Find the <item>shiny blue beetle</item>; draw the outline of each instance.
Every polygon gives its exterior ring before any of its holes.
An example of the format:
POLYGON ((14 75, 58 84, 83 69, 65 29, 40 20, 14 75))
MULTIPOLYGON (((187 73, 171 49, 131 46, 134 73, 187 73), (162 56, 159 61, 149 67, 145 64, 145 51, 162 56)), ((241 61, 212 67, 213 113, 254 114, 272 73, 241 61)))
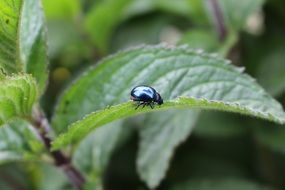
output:
POLYGON ((156 103, 159 105, 163 104, 163 100, 160 95, 161 94, 157 93, 155 89, 149 86, 144 85, 140 85, 133 88, 130 94, 132 94, 131 95, 130 99, 138 103, 137 107, 135 108, 136 110, 139 106, 143 105, 144 108, 147 104, 147 106, 149 105, 152 109, 154 108, 154 104, 156 103))

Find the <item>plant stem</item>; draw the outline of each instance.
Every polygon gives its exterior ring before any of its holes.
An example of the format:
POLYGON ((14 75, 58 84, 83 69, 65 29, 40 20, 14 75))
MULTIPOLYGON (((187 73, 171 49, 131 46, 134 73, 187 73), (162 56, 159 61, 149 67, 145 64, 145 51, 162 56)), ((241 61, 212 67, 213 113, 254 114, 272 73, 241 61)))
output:
POLYGON ((228 33, 223 16, 220 5, 219 6, 218 0, 208 0, 208 4, 210 9, 212 12, 214 25, 218 34, 220 41, 222 41, 223 42, 226 38, 228 33))
POLYGON ((71 184, 78 189, 81 190, 83 189, 85 182, 85 180, 83 176, 71 163, 71 159, 65 155, 59 150, 55 151, 51 151, 51 143, 52 139, 48 136, 48 134, 50 130, 50 126, 48 121, 45 116, 39 108, 34 110, 33 115, 32 122, 37 130, 39 135, 45 146, 54 160, 56 166, 62 169, 68 178, 71 184))

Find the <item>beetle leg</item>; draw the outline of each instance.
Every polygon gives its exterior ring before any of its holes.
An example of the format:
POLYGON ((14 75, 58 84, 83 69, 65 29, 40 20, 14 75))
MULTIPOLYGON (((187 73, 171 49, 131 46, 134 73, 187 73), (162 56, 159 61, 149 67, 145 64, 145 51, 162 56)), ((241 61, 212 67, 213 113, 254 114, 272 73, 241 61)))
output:
POLYGON ((149 105, 150 105, 151 109, 155 108, 154 107, 154 105, 152 101, 149 105))
POLYGON ((138 107, 141 105, 139 104, 138 104, 135 109, 135 110, 139 108, 138 107))
MULTIPOLYGON (((138 109, 141 105, 144 105, 144 102, 138 102, 138 104, 135 109, 135 110, 138 109)), ((143 107, 144 107, 145 106, 143 106, 143 107)))
POLYGON ((139 108, 141 104, 141 102, 138 102, 137 106, 136 106, 135 110, 139 108))

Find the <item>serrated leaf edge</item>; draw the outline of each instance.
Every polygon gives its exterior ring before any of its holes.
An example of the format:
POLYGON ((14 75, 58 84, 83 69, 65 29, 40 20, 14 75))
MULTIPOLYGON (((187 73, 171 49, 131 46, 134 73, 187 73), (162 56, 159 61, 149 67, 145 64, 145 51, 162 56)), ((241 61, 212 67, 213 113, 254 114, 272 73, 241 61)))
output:
MULTIPOLYGON (((145 113, 175 108, 203 109, 224 111, 229 112, 238 113, 251 116, 276 122, 280 124, 285 124, 285 112, 282 117, 274 116, 272 113, 256 111, 250 108, 248 108, 237 103, 233 103, 218 101, 209 100, 202 98, 202 99, 191 97, 183 97, 181 96, 175 99, 165 102, 162 106, 158 106, 154 109, 149 108, 139 109, 137 111, 130 115, 125 114, 125 116, 117 118, 109 122, 112 122, 116 120, 138 115, 145 113)), ((123 109, 127 108, 131 106, 131 109, 134 109, 132 100, 124 103, 115 105, 101 110, 98 110, 89 114, 85 115, 82 119, 77 121, 68 126, 68 131, 59 135, 52 143, 52 150, 55 150, 65 145, 72 143, 72 141, 77 141, 81 138, 74 139, 64 140, 68 135, 79 129, 79 127, 76 127, 78 123, 93 117, 94 115, 101 114, 108 110, 118 108, 123 109)), ((107 122, 96 126, 87 126, 91 129, 85 129, 89 132, 96 128, 109 123, 107 122)), ((99 120, 101 120, 109 116, 108 114, 99 120)), ((87 133, 82 135, 83 136, 87 136, 87 133)))

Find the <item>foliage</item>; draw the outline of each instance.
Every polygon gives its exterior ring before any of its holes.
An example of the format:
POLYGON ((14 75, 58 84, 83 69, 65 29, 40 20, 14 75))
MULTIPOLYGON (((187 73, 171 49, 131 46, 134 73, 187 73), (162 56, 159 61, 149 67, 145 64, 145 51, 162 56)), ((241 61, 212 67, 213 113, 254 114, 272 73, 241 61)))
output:
POLYGON ((41 8, 40 1, 34 0, 23 1, 17 0, 8 1, 4 0, 1 4, 1 9, 0 22, 2 26, 0 33, 1 44, 0 59, 1 60, 0 65, 7 73, 24 72, 30 73, 36 78, 41 91, 45 88, 45 84, 47 79, 47 70, 46 72, 47 64, 45 30, 43 15, 41 8))
POLYGON ((273 1, 257 0, 215 0, 204 2, 200 0, 165 0, 100 0, 95 2, 87 0, 1 0, 0 6, 0 190, 27 189, 164 189, 168 190, 197 189, 284 189, 285 129, 284 95, 285 89, 284 66, 282 62, 284 55, 284 2, 280 0, 273 1), (143 84, 153 86, 164 99, 163 105, 155 105, 154 109, 147 107, 135 109, 136 104, 129 99, 129 93, 134 86, 143 84))
POLYGON ((16 75, 12 76, 8 76, 3 78, 0 82, 0 101, 1 105, 0 112, 0 126, 14 118, 25 117, 29 116, 31 113, 32 107, 35 102, 37 98, 37 87, 35 82, 33 78, 29 75, 16 75))
MULTIPOLYGON (((218 109, 226 111, 233 111, 250 114, 274 120, 274 117, 282 123, 283 112, 279 105, 272 100, 246 75, 241 75, 240 70, 233 68, 223 60, 197 52, 189 51, 185 47, 177 48, 168 48, 161 46, 156 47, 143 47, 121 53, 106 59, 98 66, 88 72, 79 80, 74 83, 70 89, 68 89, 60 101, 53 122, 54 126, 66 127, 68 124, 85 114, 77 111, 79 104, 87 113, 96 109, 94 105, 111 105, 117 102, 124 101, 130 88, 140 83, 145 84, 153 84, 163 95, 166 100, 175 98, 172 102, 167 103, 156 109, 160 109, 175 107, 198 107, 203 108, 218 109), (124 68, 128 68, 130 72, 122 77, 121 72, 124 72, 124 68), (280 109, 280 113, 271 112, 271 108, 276 106, 276 111, 280 109), (185 97, 176 100, 177 94, 185 97), (225 87, 217 93, 219 86, 225 87), (255 108, 259 101, 260 109, 255 108), (85 98, 95 96, 94 100, 85 98), (89 83, 94 85, 92 87, 85 85, 89 83), (236 95, 236 91, 239 91, 240 96, 236 95), (108 94, 107 98, 102 94, 108 94), (103 79, 105 83, 98 80, 103 79), (247 88, 250 83, 251 88, 247 88), (110 72, 115 74, 108 75, 110 72), (211 75, 207 73, 216 73, 211 75), (172 81, 168 80, 172 77, 172 81)), ((58 149, 63 145, 74 143, 82 138, 96 127, 100 126, 117 119, 147 111, 147 109, 139 110, 135 110, 130 102, 108 108, 91 114, 86 117, 81 121, 71 124, 67 133, 62 135, 53 143, 54 147, 58 149)))

